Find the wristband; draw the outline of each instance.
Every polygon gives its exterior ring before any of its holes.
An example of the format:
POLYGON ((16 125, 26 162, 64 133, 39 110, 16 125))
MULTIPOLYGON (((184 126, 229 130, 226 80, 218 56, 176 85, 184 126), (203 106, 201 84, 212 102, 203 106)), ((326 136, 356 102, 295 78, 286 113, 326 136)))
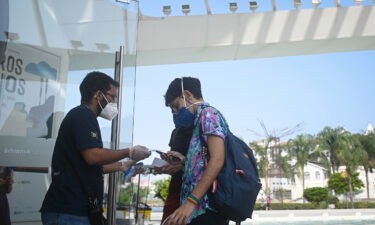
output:
POLYGON ((199 204, 193 199, 189 197, 188 196, 187 201, 188 201, 194 204, 195 205, 199 204))
POLYGON ((188 200, 195 204, 195 205, 199 203, 200 201, 198 198, 191 194, 191 195, 188 196, 187 200, 188 200))

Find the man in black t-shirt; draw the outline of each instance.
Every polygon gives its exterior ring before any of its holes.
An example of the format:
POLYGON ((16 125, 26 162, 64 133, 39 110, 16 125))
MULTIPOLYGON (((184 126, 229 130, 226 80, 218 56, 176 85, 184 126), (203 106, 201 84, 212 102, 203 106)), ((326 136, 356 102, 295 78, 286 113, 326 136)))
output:
POLYGON ((59 225, 66 224, 89 225, 88 210, 88 198, 95 198, 101 207, 103 197, 103 172, 125 171, 136 162, 146 158, 151 154, 145 146, 135 146, 130 148, 113 151, 108 149, 103 148, 100 129, 98 124, 97 115, 111 121, 117 114, 117 88, 119 84, 106 74, 99 72, 91 72, 85 77, 80 86, 81 98, 81 105, 74 108, 68 113, 61 124, 55 146, 52 158, 52 182, 45 197, 41 210, 42 216, 42 221, 44 225, 50 224, 59 225), (125 163, 117 162, 128 156, 131 160, 125 163))

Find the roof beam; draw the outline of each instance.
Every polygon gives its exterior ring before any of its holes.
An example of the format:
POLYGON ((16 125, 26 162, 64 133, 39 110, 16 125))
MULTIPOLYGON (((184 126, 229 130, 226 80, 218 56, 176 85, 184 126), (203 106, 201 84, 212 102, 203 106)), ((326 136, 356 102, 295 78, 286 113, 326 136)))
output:
POLYGON ((268 12, 231 14, 223 14, 201 15, 185 17, 152 18, 140 20, 137 51, 138 65, 150 65, 228 60, 290 56, 296 55, 315 54, 375 49, 375 5, 363 6, 323 8, 268 12))

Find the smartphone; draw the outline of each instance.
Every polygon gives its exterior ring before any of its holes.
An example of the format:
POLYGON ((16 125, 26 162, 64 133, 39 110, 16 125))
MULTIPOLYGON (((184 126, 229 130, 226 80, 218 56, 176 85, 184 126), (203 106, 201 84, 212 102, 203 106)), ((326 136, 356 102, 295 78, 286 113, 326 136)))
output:
POLYGON ((161 151, 157 150, 150 150, 157 153, 161 156, 162 159, 166 159, 173 162, 180 162, 181 160, 181 159, 173 155, 169 155, 161 151))

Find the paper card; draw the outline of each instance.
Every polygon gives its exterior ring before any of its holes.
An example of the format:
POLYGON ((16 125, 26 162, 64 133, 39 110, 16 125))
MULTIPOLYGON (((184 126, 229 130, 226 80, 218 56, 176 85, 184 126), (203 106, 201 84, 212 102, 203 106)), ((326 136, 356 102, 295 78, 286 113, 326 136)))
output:
POLYGON ((154 158, 154 159, 152 163, 153 166, 157 167, 161 167, 169 164, 168 162, 162 159, 158 158, 154 158))

